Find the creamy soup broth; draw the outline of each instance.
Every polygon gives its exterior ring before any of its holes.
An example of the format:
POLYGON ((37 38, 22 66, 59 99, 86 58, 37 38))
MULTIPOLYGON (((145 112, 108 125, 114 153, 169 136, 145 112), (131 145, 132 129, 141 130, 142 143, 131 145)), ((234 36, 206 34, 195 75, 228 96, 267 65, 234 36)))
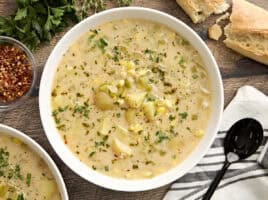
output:
POLYGON ((19 140, 15 138, 10 137, 0 133, 0 200, 61 200, 60 194, 57 187, 56 183, 49 169, 42 159, 31 150, 27 145, 23 143, 19 140))
POLYGON ((126 20, 114 21, 99 26, 95 29, 89 30, 70 46, 61 59, 56 72, 51 96, 52 114, 57 128, 65 143, 79 159, 93 169, 111 176, 129 179, 137 179, 150 178, 167 171, 182 162, 195 148, 201 139, 207 127, 210 115, 211 92, 209 78, 201 58, 197 51, 188 42, 175 32, 163 25, 148 21, 130 19, 126 20))

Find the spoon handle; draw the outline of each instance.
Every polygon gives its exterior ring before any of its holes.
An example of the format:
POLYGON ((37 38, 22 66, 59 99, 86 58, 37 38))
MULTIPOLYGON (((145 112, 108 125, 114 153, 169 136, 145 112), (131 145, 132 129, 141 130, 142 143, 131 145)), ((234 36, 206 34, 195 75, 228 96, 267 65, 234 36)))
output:
POLYGON ((226 160, 221 170, 218 172, 216 177, 211 184, 209 188, 205 194, 203 198, 203 200, 210 200, 216 189, 224 175, 229 167, 231 163, 226 160))

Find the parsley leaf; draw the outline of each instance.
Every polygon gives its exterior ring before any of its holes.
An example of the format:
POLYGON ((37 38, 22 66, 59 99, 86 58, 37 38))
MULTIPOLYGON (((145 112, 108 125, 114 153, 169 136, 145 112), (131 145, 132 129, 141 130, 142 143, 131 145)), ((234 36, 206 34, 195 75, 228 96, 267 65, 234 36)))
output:
POLYGON ((156 143, 160 143, 165 140, 170 140, 170 139, 166 134, 161 131, 158 131, 154 134, 158 137, 158 140, 156 140, 156 143))
POLYGON ((17 200, 25 200, 23 194, 19 194, 17 197, 17 200))
POLYGON ((101 38, 100 39, 96 41, 95 45, 104 53, 105 51, 105 49, 108 45, 108 43, 105 39, 101 38))
POLYGON ((186 119, 188 115, 188 113, 186 112, 182 112, 184 113, 179 113, 179 115, 182 119, 186 119))
POLYGON ((31 182, 31 173, 27 173, 26 178, 26 183, 28 187, 30 186, 31 182))

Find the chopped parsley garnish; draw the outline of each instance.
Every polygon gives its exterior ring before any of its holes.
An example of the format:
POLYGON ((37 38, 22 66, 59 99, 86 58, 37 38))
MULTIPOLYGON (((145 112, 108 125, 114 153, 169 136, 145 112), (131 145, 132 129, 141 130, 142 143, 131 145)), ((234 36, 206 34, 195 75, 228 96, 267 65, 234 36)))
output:
POLYGON ((134 169, 138 169, 140 167, 137 165, 133 164, 132 167, 134 169))
POLYGON ((21 174, 21 170, 19 165, 16 165, 15 168, 14 173, 15 177, 21 180, 23 180, 24 179, 22 175, 21 174))
POLYGON ((19 165, 15 165, 15 168, 12 168, 12 166, 9 170, 8 168, 8 177, 7 175, 8 179, 15 178, 21 180, 23 180, 24 179, 22 175, 21 174, 21 170, 19 165))
POLYGON ((17 200, 25 200, 23 194, 19 194, 17 197, 17 200))
POLYGON ((149 165, 150 164, 155 165, 155 163, 153 161, 149 160, 150 161, 146 161, 145 164, 145 165, 149 165))
POLYGON ((183 39, 181 43, 183 46, 186 46, 190 44, 189 41, 188 41, 184 39, 183 39))
POLYGON ((108 43, 105 39, 101 38, 100 39, 96 41, 95 45, 104 53, 105 51, 105 49, 108 45, 108 43))
POLYGON ((197 120, 198 119, 198 115, 192 115, 192 120, 197 120))
POLYGON ((104 144, 104 141, 99 141, 97 142, 96 140, 95 145, 95 147, 104 146, 105 142, 104 144))
POLYGON ((84 95, 78 92, 77 94, 76 92, 76 96, 79 97, 83 97, 84 95))
POLYGON ((159 138, 157 139, 156 143, 160 143, 164 141, 165 140, 169 140, 170 139, 166 134, 161 131, 157 131, 155 135, 159 138))
POLYGON ((102 141, 95 141, 95 147, 97 147, 104 146, 107 141, 109 137, 110 136, 107 135, 103 136, 102 141))
POLYGON ((97 169, 96 166, 92 165, 92 169, 95 170, 97 169))
POLYGON ((67 110, 68 108, 68 106, 64 106, 66 107, 59 107, 55 110, 52 112, 52 117, 53 115, 56 124, 60 124, 61 121, 59 117, 58 118, 58 114, 63 112, 67 110))
POLYGON ((182 119, 186 119, 188 115, 188 113, 186 112, 182 112, 184 113, 179 113, 179 115, 182 119))
POLYGON ((73 112, 74 114, 78 113, 83 115, 84 117, 89 118, 89 114, 90 110, 89 106, 85 101, 84 105, 75 105, 74 110, 73 108, 73 112))
POLYGON ((115 61, 113 62, 118 62, 119 60, 119 56, 120 54, 119 49, 116 45, 113 49, 113 51, 114 55, 112 59, 115 61))
POLYGON ((30 186, 31 182, 31 173, 27 173, 26 178, 26 183, 28 187, 30 186))
POLYGON ((105 165, 107 166, 104 166, 105 171, 109 171, 109 166, 105 165))
POLYGON ((94 151, 90 153, 89 156, 90 157, 91 157, 97 153, 94 151))
POLYGON ((89 43, 92 42, 92 41, 96 36, 98 33, 98 31, 96 30, 90 30, 91 34, 88 38, 88 41, 89 43))
POLYGON ((156 63, 158 63, 162 61, 163 59, 163 58, 167 57, 167 55, 164 51, 164 53, 159 53, 155 51, 149 49, 145 49, 144 52, 145 56, 146 54, 149 59, 150 60, 156 63))
POLYGON ((63 112, 67 110, 68 108, 68 106, 63 107, 65 108, 59 107, 58 110, 59 112, 63 112))
POLYGON ((179 62, 180 65, 184 65, 185 63, 185 58, 183 57, 182 56, 179 62))
POLYGON ((159 152, 160 156, 164 156, 166 153, 166 151, 160 150, 159 152))
POLYGON ((176 119, 177 118, 173 115, 169 115, 169 120, 172 121, 176 119))
POLYGON ((144 135, 144 139, 145 141, 149 141, 150 139, 150 135, 149 134, 145 136, 144 135))
POLYGON ((1 172, 1 168, 7 167, 9 164, 8 162, 9 158, 9 152, 6 151, 2 148, 0 148, 0 170, 1 172))
POLYGON ((146 54, 151 54, 155 53, 155 51, 148 49, 147 49, 143 52, 146 54))
POLYGON ((193 74, 192 77, 193 79, 197 79, 198 77, 198 75, 197 74, 193 74))
POLYGON ((88 128, 90 125, 88 123, 84 123, 83 121, 82 125, 86 128, 88 128))

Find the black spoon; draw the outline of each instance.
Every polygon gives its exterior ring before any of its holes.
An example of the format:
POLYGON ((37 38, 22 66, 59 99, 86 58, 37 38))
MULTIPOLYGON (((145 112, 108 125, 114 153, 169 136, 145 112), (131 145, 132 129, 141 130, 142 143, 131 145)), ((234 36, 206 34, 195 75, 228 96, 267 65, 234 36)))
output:
POLYGON ((232 163, 239 161, 248 157, 256 152, 258 148, 261 144, 263 139, 263 130, 262 126, 259 122, 254 119, 248 118, 240 120, 233 125, 228 131, 226 137, 224 141, 224 145, 225 157, 226 157, 224 165, 218 173, 216 177, 205 194, 202 200, 210 200, 213 194, 224 175, 227 170, 232 163))

